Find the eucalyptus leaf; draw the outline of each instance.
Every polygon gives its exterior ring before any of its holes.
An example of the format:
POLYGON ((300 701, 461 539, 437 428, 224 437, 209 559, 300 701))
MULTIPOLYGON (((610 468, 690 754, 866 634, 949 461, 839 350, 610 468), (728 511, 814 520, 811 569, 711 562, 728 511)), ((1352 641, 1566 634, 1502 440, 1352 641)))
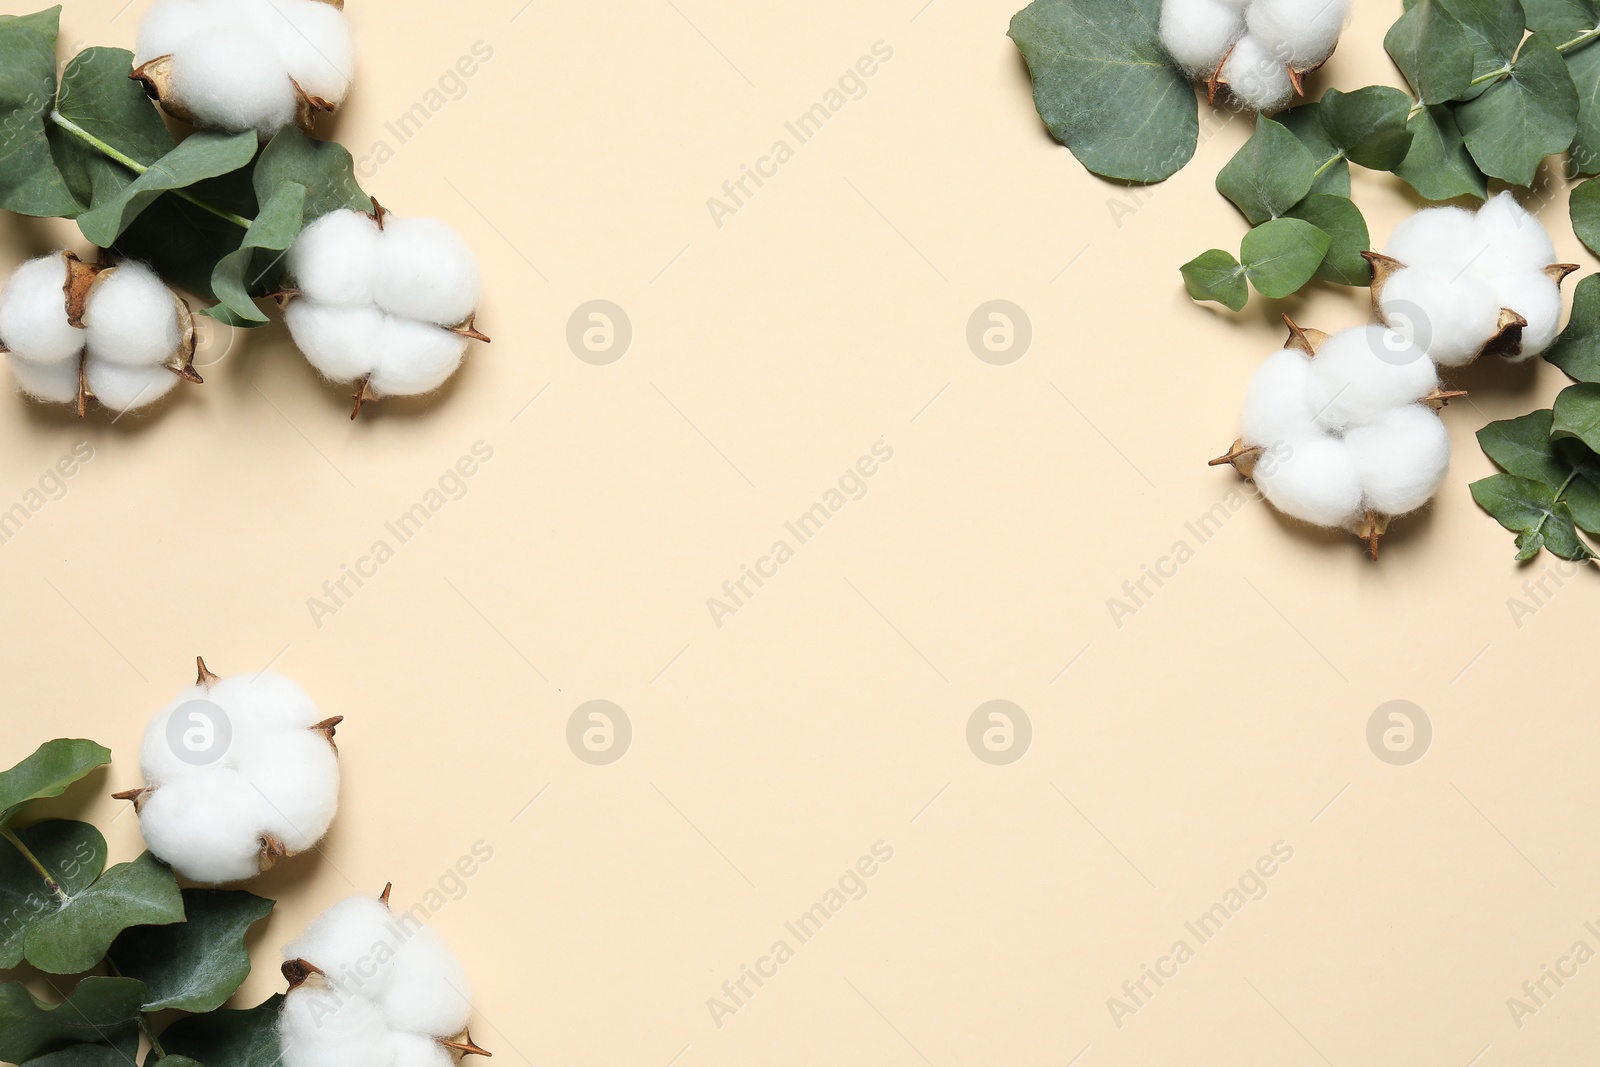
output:
POLYGON ((69 896, 85 891, 104 871, 107 852, 105 840, 94 826, 78 821, 53 820, 36 824, 14 832, 15 841, 0 839, 0 969, 16 968, 25 957, 27 937, 41 919, 59 909, 60 899, 56 889, 69 896), (55 885, 54 889, 18 848, 19 843, 43 867, 55 885))
POLYGON ((91 969, 102 959, 118 935, 128 927, 183 922, 183 902, 173 872, 146 852, 134 861, 114 866, 87 888, 71 897, 70 901, 36 920, 26 937, 26 960, 43 971, 56 974, 77 974, 91 969))
MULTIPOLYGON (((241 227, 174 195, 163 196, 145 209, 114 245, 120 254, 150 263, 169 285, 186 290, 205 300, 215 299, 211 286, 216 264, 239 248, 248 227, 241 227)), ((251 219, 257 210, 249 171, 239 171, 192 186, 189 192, 214 207, 251 219)))
POLYGON ((1324 127, 1320 104, 1313 101, 1279 113, 1275 120, 1293 133, 1311 154, 1315 165, 1313 183, 1309 193, 1321 193, 1349 197, 1351 193, 1349 163, 1341 149, 1333 143, 1324 127))
POLYGON ((1571 472, 1569 465, 1560 458, 1550 438, 1552 411, 1544 408, 1517 418, 1493 422, 1478 431, 1477 438, 1484 452, 1506 473, 1539 482, 1553 489, 1560 488, 1571 472))
POLYGON ((5 116, 0 131, 0 207, 25 215, 44 217, 73 217, 83 209, 55 163, 46 130, 47 118, 56 97, 56 23, 59 7, 35 16, 0 18, 0 115, 5 116))
POLYGON ((1600 450, 1600 384, 1582 383, 1565 388, 1557 397, 1553 407, 1551 441, 1571 439, 1580 441, 1592 451, 1600 450))
POLYGON ((1569 214, 1575 233, 1590 251, 1600 256, 1600 179, 1591 179, 1576 186, 1569 197, 1569 214))
MULTIPOLYGON (((174 148, 174 142, 153 102, 128 75, 134 56, 124 49, 95 47, 80 52, 65 66, 55 107, 63 119, 142 164, 151 165, 174 148)), ((116 195, 137 177, 134 171, 113 160, 61 125, 52 122, 47 133, 56 163, 76 198, 86 206, 116 195)))
MULTIPOLYGON (((66 1046, 56 1051, 29 1060, 20 1067, 129 1067, 137 1048, 137 1029, 130 1032, 134 1040, 124 1040, 124 1047, 114 1047, 109 1045, 80 1043, 66 1046)), ((180 1064, 168 1062, 167 1067, 181 1067, 180 1064)))
POLYGON ((108 764, 112 758, 109 750, 92 741, 81 739, 56 739, 43 744, 31 755, 13 768, 0 773, 0 826, 7 824, 20 808, 29 801, 51 798, 61 795, 68 787, 98 767, 108 764))
POLYGON ((1248 288, 1243 267, 1230 253, 1220 249, 1211 249, 1182 266, 1181 270, 1188 294, 1194 301, 1216 301, 1236 312, 1243 309, 1248 299, 1248 288))
POLYGON ((184 889, 182 893, 185 922, 162 926, 140 926, 122 932, 109 951, 121 974, 141 980, 147 989, 144 1011, 172 1008, 199 1013, 220 1008, 250 974, 250 959, 244 940, 250 927, 270 914, 275 902, 240 890, 184 889))
POLYGON ((0 984, 0 1061, 21 1064, 48 1053, 77 1044, 97 1044, 125 1049, 130 1057, 137 1040, 136 1022, 144 993, 142 983, 132 979, 113 977, 86 977, 61 1004, 53 1006, 35 999, 19 981, 0 984))
POLYGON ((1421 101, 1427 104, 1435 104, 1457 99, 1467 93, 1475 73, 1474 37, 1442 0, 1416 0, 1391 27, 1384 39, 1385 48, 1421 101))
POLYGON ((1600 0, 1523 0, 1527 29, 1548 34, 1552 40, 1562 41, 1573 40, 1600 23, 1600 0))
POLYGON ((349 152, 337 143, 313 139, 296 127, 290 126, 278 132, 262 151, 253 173, 254 191, 259 202, 266 205, 286 183, 298 183, 307 189, 303 216, 306 226, 332 211, 346 209, 372 213, 374 203, 361 189, 354 173, 354 164, 349 152))
POLYGON ((1408 119, 1407 128, 1413 133, 1409 151, 1394 173, 1430 201, 1441 201, 1463 196, 1473 196, 1481 200, 1487 198, 1487 179, 1470 156, 1450 105, 1439 104, 1420 108, 1408 119))
POLYGON ((1158 32, 1162 0, 1035 0, 1012 18, 1009 34, 1027 62, 1033 81, 1035 107, 1053 137, 1068 147, 1090 172, 1112 179, 1140 182, 1164 181, 1192 159, 1198 140, 1198 109, 1193 85, 1165 54, 1158 32))
POLYGON ((1219 192, 1232 201, 1254 226, 1278 218, 1307 196, 1314 180, 1317 163, 1308 148, 1287 128, 1265 116, 1258 116, 1255 132, 1217 176, 1216 185, 1219 192))
POLYGON ((110 247, 141 213, 165 193, 176 190, 187 190, 205 180, 229 174, 248 166, 255 157, 258 142, 255 132, 227 134, 200 132, 191 135, 114 197, 96 205, 78 218, 79 227, 87 239, 102 247, 110 247))
POLYGON ((1349 286, 1368 286, 1372 280, 1371 266, 1360 254, 1370 249, 1370 234, 1363 216, 1354 203, 1346 197, 1314 193, 1291 209, 1286 217, 1299 219, 1312 224, 1330 237, 1330 246, 1315 274, 1315 278, 1349 286))
POLYGON ((1296 293, 1314 276, 1331 246, 1332 237, 1317 226, 1299 219, 1279 218, 1255 227, 1243 238, 1241 260, 1247 276, 1256 289, 1269 298, 1280 299, 1296 293))
POLYGON ((283 997, 276 994, 255 1008, 236 1010, 226 1009, 179 1019, 162 1033, 163 1046, 169 1055, 162 1063, 171 1067, 181 1067, 170 1063, 171 1056, 183 1056, 209 1067, 277 1067, 282 1057, 277 1025, 283 997))
POLYGON ((1592 42, 1566 54, 1567 67, 1578 94, 1579 104, 1577 133, 1570 148, 1570 169, 1574 175, 1590 175, 1600 172, 1600 43, 1592 42))
POLYGON ((270 199, 264 201, 256 218, 245 235, 241 247, 220 260, 213 273, 212 288, 219 303, 204 313, 231 325, 245 327, 262 325, 270 320, 256 305, 251 291, 266 292, 263 279, 281 276, 283 254, 301 232, 307 195, 306 187, 296 182, 284 182, 270 199))
POLYGON ((1578 95, 1566 63, 1554 46, 1537 34, 1526 39, 1509 74, 1491 84, 1480 97, 1462 105, 1455 113, 1468 150, 1483 173, 1520 186, 1530 185, 1543 158, 1567 150, 1577 133, 1578 95))
POLYGON ((1351 161, 1368 169, 1393 170, 1405 160, 1414 136, 1406 124, 1413 100, 1398 89, 1382 86, 1370 86, 1347 93, 1330 88, 1320 100, 1321 120, 1330 140, 1351 161))
POLYGON ((1600 382, 1600 275, 1590 275, 1579 282, 1574 294, 1572 312, 1566 327, 1544 354, 1544 358, 1579 382, 1600 382))
POLYGON ((1474 500, 1504 527, 1518 534, 1519 560, 1531 558, 1542 546, 1563 559, 1576 561, 1592 558, 1593 554, 1577 534, 1571 512, 1566 504, 1556 500, 1552 488, 1539 482, 1509 474, 1499 474, 1473 483, 1470 487, 1474 500))

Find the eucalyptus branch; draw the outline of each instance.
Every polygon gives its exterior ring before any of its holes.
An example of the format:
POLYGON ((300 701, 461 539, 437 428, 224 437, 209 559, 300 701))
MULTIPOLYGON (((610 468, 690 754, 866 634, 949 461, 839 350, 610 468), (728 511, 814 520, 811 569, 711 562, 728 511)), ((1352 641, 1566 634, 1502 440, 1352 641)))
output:
POLYGON ((38 858, 9 827, 2 827, 0 831, 0 836, 14 848, 37 873, 61 904, 70 902, 70 897, 38 858))

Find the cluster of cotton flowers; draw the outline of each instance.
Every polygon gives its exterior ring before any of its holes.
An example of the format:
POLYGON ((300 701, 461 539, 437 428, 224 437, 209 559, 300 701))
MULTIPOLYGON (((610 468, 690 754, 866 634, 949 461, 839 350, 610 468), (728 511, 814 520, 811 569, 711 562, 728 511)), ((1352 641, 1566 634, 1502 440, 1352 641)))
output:
POLYGON ((90 397, 113 411, 126 412, 147 406, 168 393, 181 377, 198 383, 201 379, 192 366, 196 337, 190 309, 146 266, 133 260, 106 267, 84 262, 65 250, 31 260, 18 269, 0 293, 0 351, 4 351, 20 390, 35 399, 52 403, 76 404, 81 417, 90 397))
POLYGON ((1562 306, 1560 283, 1577 265, 1557 263, 1555 248, 1542 224, 1518 204, 1510 192, 1502 192, 1474 213, 1454 206, 1421 210, 1396 228, 1383 254, 1368 253, 1374 269, 1373 306, 1380 320, 1409 334, 1439 366, 1454 367, 1467 364, 1486 352, 1521 361, 1543 352, 1557 337, 1562 306))
POLYGON ((342 717, 323 718, 305 692, 291 680, 270 671, 220 680, 200 660, 197 684, 184 690, 151 720, 141 746, 140 763, 146 786, 116 795, 134 802, 149 851, 191 881, 214 885, 243 881, 270 869, 279 859, 311 849, 326 833, 336 813, 340 774, 333 735, 342 717))
POLYGON ((1289 516, 1317 526, 1346 529, 1366 540, 1373 558, 1389 520, 1424 506, 1441 487, 1449 465, 1450 440, 1436 409, 1462 393, 1442 391, 1434 363, 1402 333, 1379 326, 1356 327, 1331 336, 1290 324, 1290 341, 1259 368, 1249 388, 1241 421, 1241 436, 1229 453, 1211 462, 1233 464, 1275 508, 1289 516))
POLYGON ((331 381, 357 384, 353 419, 367 399, 425 394, 440 388, 458 369, 470 340, 490 340, 472 327, 484 287, 471 249, 451 228, 438 220, 397 218, 376 205, 373 215, 346 209, 323 216, 304 230, 289 251, 288 272, 295 286, 285 294, 285 320, 297 345, 318 371, 331 381))
POLYGON ((159 0, 147 13, 138 31, 134 75, 169 114, 204 128, 234 132, 256 130, 266 137, 293 123, 309 130, 318 112, 332 111, 349 94, 354 66, 354 49, 341 0, 159 0))
POLYGON ((1275 111, 1285 106, 1301 91, 1303 76, 1321 66, 1333 53, 1349 12, 1349 0, 1164 0, 1160 18, 1160 38, 1167 53, 1190 77, 1206 81, 1213 101, 1218 87, 1226 85, 1233 96, 1256 111, 1275 111))
POLYGON ((290 985, 279 1021, 283 1067, 453 1067, 457 1054, 489 1055, 473 1042, 467 1028, 471 1013, 471 990, 460 964, 437 933, 409 915, 394 916, 388 908, 389 886, 380 898, 356 897, 339 902, 315 920, 302 938, 285 946, 283 972, 290 985))

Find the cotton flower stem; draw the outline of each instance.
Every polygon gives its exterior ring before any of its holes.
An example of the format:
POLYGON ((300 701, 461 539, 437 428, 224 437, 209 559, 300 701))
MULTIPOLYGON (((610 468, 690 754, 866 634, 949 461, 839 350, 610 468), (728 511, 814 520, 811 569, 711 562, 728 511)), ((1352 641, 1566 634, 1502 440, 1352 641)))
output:
MULTIPOLYGON (((53 109, 50 113, 50 119, 58 128, 84 142, 104 155, 128 168, 138 175, 144 175, 150 168, 92 134, 53 109)), ((169 190, 172 194, 213 215, 243 229, 247 230, 253 225, 253 221, 210 204, 182 190, 169 190)))
POLYGON ((64 905, 70 901, 70 897, 38 858, 9 827, 0 827, 0 836, 12 846, 36 872, 59 902, 64 905))
POLYGON ((362 378, 357 384, 357 390, 353 395, 353 407, 349 418, 354 421, 359 415, 364 405, 369 398, 368 389, 370 378, 362 378))

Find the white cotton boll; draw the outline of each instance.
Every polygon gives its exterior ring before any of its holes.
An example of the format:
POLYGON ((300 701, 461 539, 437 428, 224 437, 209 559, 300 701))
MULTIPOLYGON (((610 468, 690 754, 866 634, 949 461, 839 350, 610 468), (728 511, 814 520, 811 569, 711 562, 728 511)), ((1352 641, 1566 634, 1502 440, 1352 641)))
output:
POLYGON ((1269 357, 1256 372, 1247 391, 1241 423, 1242 438, 1248 445, 1262 447, 1295 440, 1315 432, 1314 411, 1309 400, 1312 390, 1311 362, 1299 351, 1285 349, 1269 357))
POLYGON ((1393 410, 1379 422, 1350 430, 1343 439, 1364 489, 1365 506, 1388 516, 1404 515, 1426 504, 1439 491, 1448 470, 1450 455, 1449 435, 1441 419, 1431 410, 1418 404, 1393 410))
POLYGON ((23 393, 37 400, 49 403, 76 403, 80 384, 80 369, 76 362, 49 364, 37 364, 19 358, 13 354, 7 358, 16 383, 23 393))
POLYGON ((375 220, 363 213, 352 210, 338 210, 322 216, 301 233, 289 251, 288 270, 300 291, 315 302, 332 307, 366 306, 375 303, 374 285, 377 278, 381 232, 375 220))
POLYGON ((1520 361, 1542 353, 1552 344, 1559 332, 1562 303, 1559 285, 1542 273, 1530 271, 1519 275, 1504 276, 1496 281, 1494 287, 1498 307, 1509 308, 1528 321, 1522 332, 1521 350, 1515 361, 1520 361))
POLYGON ((386 316, 375 308, 353 307, 326 307, 304 298, 292 300, 285 310, 284 317, 296 345, 316 369, 327 378, 336 382, 351 382, 372 375, 383 355, 386 332, 386 316))
POLYGON ((1362 486, 1343 442, 1329 438, 1307 438, 1272 448, 1258 459, 1251 477, 1264 496, 1276 509, 1291 517, 1323 527, 1345 527, 1360 513, 1362 486))
POLYGON ((298 104, 290 77, 282 61, 264 40, 245 30, 220 26, 192 36, 174 52, 171 87, 175 100, 192 113, 197 125, 232 132, 255 130, 267 135, 295 122, 298 104))
POLYGON ((328 981, 348 996, 372 1000, 382 995, 390 976, 389 962, 399 948, 400 932, 386 906, 374 897, 358 896, 338 902, 320 915, 300 938, 286 945, 283 950, 284 959, 302 959, 323 971, 328 981))
POLYGON ((275 671, 265 670, 256 674, 235 676, 215 682, 209 691, 211 700, 226 708, 235 719, 246 719, 273 728, 304 729, 321 721, 327 716, 322 715, 304 689, 290 679, 275 671))
POLYGON ((269 736, 258 736, 241 745, 236 738, 236 765, 262 797, 262 830, 296 854, 310 849, 328 832, 337 811, 340 778, 337 754, 321 731, 298 729, 269 736))
POLYGON ((1408 266, 1431 266, 1454 272, 1465 269, 1476 254, 1486 247, 1479 234, 1473 213, 1462 208, 1443 207, 1425 209, 1414 214, 1397 226, 1384 250, 1384 254, 1408 266))
POLYGON ((1548 233, 1538 219, 1524 209, 1508 191, 1489 199, 1478 211, 1475 219, 1480 242, 1489 248, 1489 252, 1475 260, 1472 268, 1474 272, 1490 276, 1537 272, 1557 262, 1557 253, 1548 233))
POLYGON ((138 262, 127 262, 101 273, 90 288, 84 315, 87 342, 91 360, 102 360, 133 367, 159 366, 175 354, 181 342, 179 319, 174 295, 151 269, 138 262))
POLYGON ((86 339, 84 331, 67 323, 65 286, 67 279, 67 265, 62 253, 54 253, 25 262, 12 276, 0 294, 0 343, 21 359, 43 366, 71 361, 75 366, 86 339))
MULTIPOLYGON (((192 777, 206 772, 206 768, 182 758, 169 739, 169 729, 172 718, 186 705, 196 701, 209 701, 209 695, 203 687, 196 685, 185 689, 150 720, 142 739, 139 754, 140 773, 149 786, 159 786, 176 779, 192 777)), ((191 725, 185 718, 184 726, 191 725)))
POLYGON ((471 993, 467 978, 458 960, 435 931, 423 926, 412 932, 390 964, 390 976, 381 998, 381 1006, 391 1026, 444 1038, 454 1037, 465 1029, 471 1014, 471 993))
POLYGON ((390 1031, 388 1039, 393 1058, 393 1067, 455 1067, 456 1062, 450 1051, 440 1044, 435 1038, 413 1033, 390 1031))
POLYGON ((178 376, 164 366, 130 366, 90 358, 85 367, 85 381, 88 391, 103 407, 119 413, 139 410, 157 402, 176 387, 179 381, 178 376))
POLYGON ((1238 0, 1164 0, 1160 18, 1160 37, 1167 54, 1191 77, 1209 76, 1215 70, 1229 49, 1244 31, 1244 21, 1238 0))
POLYGON ((282 1067, 395 1067, 395 1051, 382 1015, 370 1001, 342 994, 313 978, 287 994, 279 1020, 279 1032, 282 1054, 282 1067))
POLYGON ((482 300, 482 283, 475 257, 466 242, 448 225, 435 219, 390 218, 386 219, 381 241, 375 292, 377 304, 391 314, 427 321, 442 326, 457 326, 467 321, 482 300))
POLYGON ((1263 45, 1265 50, 1286 64, 1298 70, 1307 69, 1325 61, 1334 50, 1349 13, 1349 0, 1257 0, 1249 6, 1247 17, 1249 34, 1263 45))
POLYGON ((1387 325, 1423 347, 1436 366, 1456 367, 1470 363, 1497 331, 1500 303, 1493 289, 1471 273, 1453 273, 1429 267, 1403 269, 1390 277, 1380 290, 1380 316, 1387 325))
POLYGON ((355 52, 348 21, 343 11, 329 4, 311 0, 271 0, 256 5, 262 15, 261 26, 292 78, 308 94, 338 105, 348 94, 355 69, 355 52))
POLYGON ((171 55, 191 37, 231 21, 226 6, 201 0, 161 0, 150 8, 141 21, 138 32, 133 64, 136 68, 156 58, 171 55))
POLYGON ((1402 334, 1378 325, 1346 329, 1324 341, 1310 365, 1315 386, 1311 400, 1317 409, 1317 423, 1331 432, 1374 422, 1394 408, 1417 401, 1437 388, 1438 378, 1434 363, 1402 334))
POLYGON ((255 877, 260 871, 259 795, 243 776, 232 770, 214 769, 209 774, 167 781, 146 796, 139 815, 141 831, 151 852, 180 874, 196 882, 212 885, 231 883, 255 877))
POLYGON ((1288 66, 1253 37, 1246 35, 1237 42, 1222 69, 1221 78, 1235 97, 1258 112, 1277 111, 1288 105, 1295 94, 1288 66))
POLYGON ((383 335, 383 354, 370 379, 371 390, 378 396, 405 396, 429 393, 443 385, 460 365, 468 344, 466 338, 434 325, 391 315, 387 318, 383 335))

